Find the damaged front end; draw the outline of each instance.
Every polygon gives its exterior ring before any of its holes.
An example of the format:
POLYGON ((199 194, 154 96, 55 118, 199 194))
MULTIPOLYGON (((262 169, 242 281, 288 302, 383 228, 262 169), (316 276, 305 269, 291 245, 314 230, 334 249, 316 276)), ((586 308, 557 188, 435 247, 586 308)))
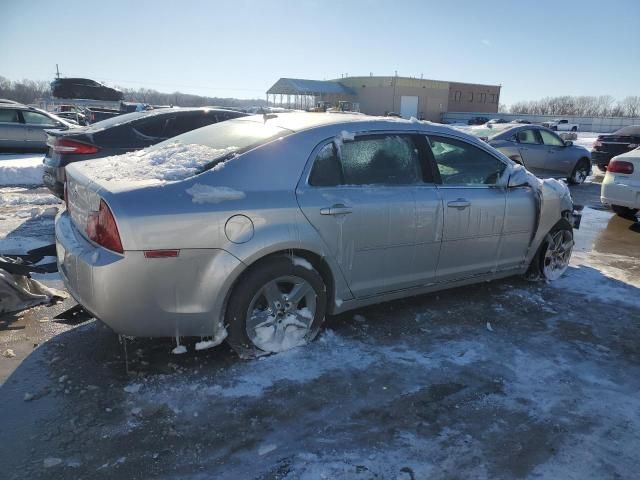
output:
POLYGON ((564 183, 555 179, 539 179, 521 165, 511 162, 509 166, 505 171, 501 179, 509 188, 524 186, 530 186, 534 191, 536 203, 536 215, 534 233, 531 240, 527 256, 527 262, 530 262, 549 232, 560 222, 566 222, 572 229, 578 229, 581 221, 583 206, 574 205, 568 186, 564 183))

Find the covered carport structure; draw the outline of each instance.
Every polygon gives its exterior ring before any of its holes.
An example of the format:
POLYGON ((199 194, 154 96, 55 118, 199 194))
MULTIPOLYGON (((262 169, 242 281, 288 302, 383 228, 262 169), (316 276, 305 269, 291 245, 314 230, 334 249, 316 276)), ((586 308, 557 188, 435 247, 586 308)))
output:
POLYGON ((353 101, 355 97, 355 92, 349 88, 335 81, 325 81, 285 78, 280 78, 266 93, 267 106, 277 106, 289 108, 306 109, 313 107, 320 101, 330 102, 335 105, 340 101, 353 101))

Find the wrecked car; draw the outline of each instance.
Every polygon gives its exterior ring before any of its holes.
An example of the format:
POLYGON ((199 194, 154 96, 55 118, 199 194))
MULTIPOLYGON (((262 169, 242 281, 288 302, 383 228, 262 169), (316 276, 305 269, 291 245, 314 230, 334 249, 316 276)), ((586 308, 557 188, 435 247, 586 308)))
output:
POLYGON ((201 128, 138 152, 67 166, 66 210, 55 219, 59 270, 70 293, 89 311, 119 334, 130 336, 200 336, 209 347, 226 340, 243 358, 283 351, 311 341, 317 334, 326 316, 380 302, 528 272, 553 281, 567 269, 573 245, 574 207, 566 185, 555 180, 542 181, 482 141, 456 130, 426 122, 345 114, 291 113, 243 117, 201 128))

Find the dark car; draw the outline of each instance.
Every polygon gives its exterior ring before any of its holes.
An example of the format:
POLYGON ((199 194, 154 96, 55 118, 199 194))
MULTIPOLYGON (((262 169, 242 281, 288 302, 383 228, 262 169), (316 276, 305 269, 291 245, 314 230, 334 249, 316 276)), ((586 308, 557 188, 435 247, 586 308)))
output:
POLYGON ((44 160, 43 183, 56 195, 62 198, 64 194, 65 166, 73 162, 94 159, 139 150, 180 134, 222 121, 248 115, 240 112, 221 109, 201 108, 172 108, 143 112, 137 112, 125 114, 70 131, 47 131, 49 150, 44 160))
POLYGON ((94 80, 82 78, 59 78, 51 82, 52 96, 59 98, 69 98, 90 99, 108 101, 119 101, 123 99, 123 93, 118 89, 107 86, 94 80))
POLYGON ((473 117, 468 121, 468 125, 482 125, 486 124, 489 120, 487 117, 473 117))
POLYGON ((613 157, 630 151, 640 146, 640 125, 625 126, 611 134, 599 135, 593 145, 593 148, 591 152, 592 164, 597 165, 600 170, 605 170, 609 162, 613 157))

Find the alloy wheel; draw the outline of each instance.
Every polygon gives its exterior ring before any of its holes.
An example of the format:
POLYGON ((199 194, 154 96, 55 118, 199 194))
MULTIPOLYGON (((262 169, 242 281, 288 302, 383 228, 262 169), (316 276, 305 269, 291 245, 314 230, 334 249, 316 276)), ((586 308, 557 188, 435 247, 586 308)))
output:
POLYGON ((307 343, 312 324, 316 314, 317 296, 315 291, 309 282, 295 275, 289 275, 276 278, 265 284, 254 296, 249 305, 246 323, 246 332, 253 345, 266 352, 281 352, 307 343))
POLYGON ((550 234, 551 238, 548 242, 543 261, 543 271, 545 278, 552 280, 556 280, 565 272, 568 267, 574 243, 571 230, 562 230, 550 234))

